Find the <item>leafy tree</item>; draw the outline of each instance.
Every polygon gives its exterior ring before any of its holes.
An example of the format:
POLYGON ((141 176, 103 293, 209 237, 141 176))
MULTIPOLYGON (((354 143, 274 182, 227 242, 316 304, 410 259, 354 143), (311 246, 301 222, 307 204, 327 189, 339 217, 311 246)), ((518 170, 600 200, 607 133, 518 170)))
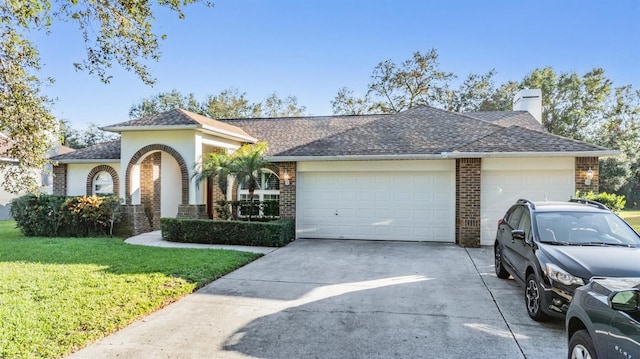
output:
POLYGON ((202 114, 213 119, 230 119, 237 118, 260 117, 260 104, 251 103, 246 98, 246 93, 240 93, 238 89, 232 88, 230 89, 224 90, 217 95, 209 95, 202 106, 204 110, 202 114))
POLYGON ((516 93, 522 89, 520 83, 513 81, 508 81, 495 89, 493 93, 486 97, 481 104, 478 110, 483 111, 511 111, 513 107, 513 100, 516 93))
POLYGON ((156 114, 177 108, 181 108, 215 119, 226 119, 260 117, 292 117, 305 115, 306 107, 298 104, 297 96, 288 96, 282 100, 275 92, 269 96, 262 103, 252 103, 246 98, 246 94, 233 87, 222 91, 216 95, 208 95, 204 101, 199 103, 194 94, 182 95, 177 89, 167 93, 159 93, 132 106, 129 113, 130 118, 137 118, 156 114))
POLYGON ((282 99, 274 92, 266 98, 261 107, 261 117, 296 117, 304 115, 306 108, 307 107, 298 105, 298 100, 296 96, 287 96, 286 98, 282 99))
POLYGON ((542 102, 543 108, 542 123, 549 132, 559 135, 580 140, 589 139, 589 131, 593 129, 593 125, 598 122, 605 108, 606 100, 610 97, 612 81, 605 77, 604 69, 596 68, 581 76, 574 72, 556 74, 550 66, 542 69, 536 69, 523 79, 521 84, 523 88, 537 88, 542 90, 542 102))
POLYGON ((88 128, 82 131, 76 130, 71 127, 68 121, 62 120, 61 123, 61 127, 63 139, 63 144, 74 149, 80 149, 117 139, 120 137, 116 134, 100 130, 96 124, 90 123, 88 128))
MULTIPOLYGON (((50 109, 52 101, 41 93, 42 78, 40 74, 40 59, 36 48, 27 36, 36 32, 49 32, 54 21, 75 22, 79 28, 86 50, 86 58, 74 64, 77 70, 85 70, 107 83, 111 77, 107 72, 115 63, 134 73, 144 82, 151 85, 154 81, 145 62, 159 59, 158 37, 154 32, 152 26, 153 21, 152 2, 123 0, 124 1, 30 0, 10 1, 0 1, 0 132, 4 134, 2 148, 9 148, 1 155, 19 161, 16 166, 1 162, 0 167, 5 169, 4 189, 14 193, 25 191, 37 192, 38 188, 37 173, 33 168, 41 168, 48 162, 47 155, 51 145, 58 140, 60 128, 50 109)), ((184 17, 182 7, 201 0, 168 0, 157 2, 177 13, 180 18, 184 17)))
POLYGON ((456 112, 476 111, 481 108, 482 103, 490 96, 493 91, 492 79, 495 74, 495 70, 492 70, 487 73, 482 75, 474 74, 469 74, 467 77, 457 90, 450 90, 446 91, 445 109, 456 112))
POLYGON ((631 85, 614 88, 614 94, 608 101, 606 109, 595 137, 595 141, 604 146, 622 151, 623 155, 613 158, 608 158, 600 160, 600 190, 607 192, 620 191, 631 197, 631 203, 639 201, 633 195, 640 182, 640 154, 638 150, 640 146, 640 90, 634 90, 631 85))
POLYGON ((173 109, 180 108, 193 112, 203 114, 205 111, 202 105, 197 100, 194 94, 182 95, 179 91, 175 89, 169 92, 163 92, 155 95, 150 98, 144 99, 139 103, 132 106, 129 111, 129 118, 140 118, 168 111, 173 109))
POLYGON ((374 111, 372 102, 367 93, 364 97, 356 97, 353 92, 354 91, 344 87, 339 90, 337 95, 331 102, 333 113, 337 115, 360 115, 372 113, 374 111))
POLYGON ((452 73, 441 70, 438 60, 438 52, 434 49, 424 53, 418 51, 413 53, 412 57, 398 64, 390 60, 381 61, 373 70, 366 94, 362 97, 354 96, 353 91, 342 87, 331 102, 334 115, 350 115, 372 113, 395 113, 419 106, 425 105, 459 111, 477 110, 481 104, 493 91, 492 79, 495 73, 494 69, 483 75, 469 74, 457 89, 452 88, 452 83, 457 77, 452 73))

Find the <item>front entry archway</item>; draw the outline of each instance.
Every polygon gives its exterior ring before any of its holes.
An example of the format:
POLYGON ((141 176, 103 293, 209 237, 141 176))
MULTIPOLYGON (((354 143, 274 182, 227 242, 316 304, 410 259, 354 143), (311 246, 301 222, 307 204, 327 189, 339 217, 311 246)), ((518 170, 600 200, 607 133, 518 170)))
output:
POLYGON ((189 191, 189 177, 186 164, 182 156, 171 147, 164 145, 150 145, 142 148, 133 155, 128 164, 125 174, 125 192, 126 204, 136 208, 133 212, 135 213, 133 220, 137 232, 143 232, 160 229, 160 217, 176 217, 180 206, 188 203, 189 191))

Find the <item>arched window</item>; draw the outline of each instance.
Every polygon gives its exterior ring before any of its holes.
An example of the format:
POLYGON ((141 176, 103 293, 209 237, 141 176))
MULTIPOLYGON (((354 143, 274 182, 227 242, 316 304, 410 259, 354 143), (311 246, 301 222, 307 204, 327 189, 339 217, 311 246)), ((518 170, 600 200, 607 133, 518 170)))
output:
POLYGON ((97 173, 94 177, 93 182, 93 194, 101 194, 105 195, 114 193, 114 185, 112 176, 106 171, 102 171, 97 173))

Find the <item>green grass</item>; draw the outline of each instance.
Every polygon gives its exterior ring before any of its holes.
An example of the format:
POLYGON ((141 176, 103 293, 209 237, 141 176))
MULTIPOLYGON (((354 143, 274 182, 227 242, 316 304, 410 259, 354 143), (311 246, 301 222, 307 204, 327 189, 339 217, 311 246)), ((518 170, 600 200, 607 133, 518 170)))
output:
POLYGON ((233 251, 145 247, 125 244, 122 239, 102 238, 25 238, 15 227, 14 222, 0 220, 0 358, 60 358, 169 304, 211 281, 255 259, 261 255, 233 251))
POLYGON ((620 216, 632 226, 636 229, 636 231, 640 232, 640 210, 624 210, 620 212, 620 216))

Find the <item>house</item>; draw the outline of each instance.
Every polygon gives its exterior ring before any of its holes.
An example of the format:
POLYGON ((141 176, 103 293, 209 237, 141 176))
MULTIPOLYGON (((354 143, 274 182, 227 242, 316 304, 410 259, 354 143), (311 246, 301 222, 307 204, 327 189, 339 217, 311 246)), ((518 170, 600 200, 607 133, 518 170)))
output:
MULTIPOLYGON (((177 110, 107 126, 103 130, 121 133, 120 140, 53 157, 58 164, 54 169, 54 193, 73 195, 110 192, 119 194, 134 234, 158 228, 160 217, 208 218, 214 202, 222 196, 216 186, 196 183, 192 178, 204 154, 216 151, 232 152, 245 143, 268 142, 267 159, 275 165, 265 172, 257 196, 262 199, 280 198, 280 216, 296 218, 297 238, 363 239, 450 242, 465 246, 489 245, 494 241, 497 221, 514 201, 523 197, 535 200, 567 200, 577 191, 598 191, 598 157, 618 155, 617 151, 547 133, 541 124, 541 90, 523 90, 514 98, 514 111, 458 113, 427 107, 414 108, 397 114, 379 115, 241 119, 216 121, 184 110, 177 110)), ((242 184, 232 183, 227 195, 235 199, 247 198, 242 184)))
MULTIPOLYGON (((0 220, 6 220, 11 219, 10 209, 12 200, 24 194, 25 193, 14 193, 7 191, 2 187, 0 185, 0 220)), ((0 133, 0 162, 10 166, 16 165, 20 162, 8 154, 13 145, 12 140, 4 134, 0 133)), ((46 193, 52 193, 51 173, 52 169, 51 165, 46 165, 44 169, 41 171, 40 178, 41 192, 46 193)), ((57 145, 49 152, 49 156, 66 153, 74 150, 63 145, 57 145)), ((7 169, 0 169, 0 181, 4 181, 4 179, 7 169)))

